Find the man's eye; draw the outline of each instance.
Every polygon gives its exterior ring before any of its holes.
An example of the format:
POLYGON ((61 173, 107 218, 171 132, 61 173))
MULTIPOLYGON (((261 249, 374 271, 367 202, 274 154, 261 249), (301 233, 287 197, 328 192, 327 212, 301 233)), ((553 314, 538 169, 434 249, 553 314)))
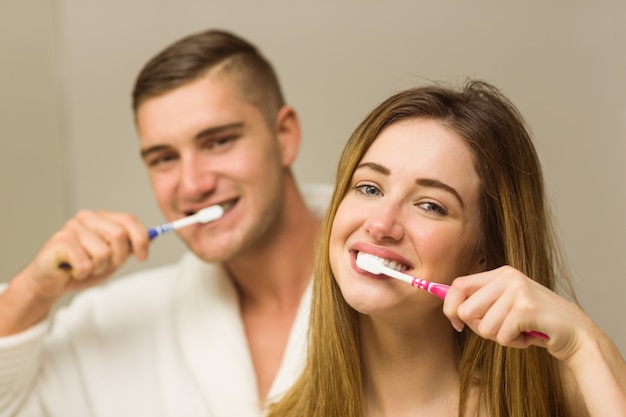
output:
POLYGON ((220 148, 225 146, 232 142, 236 139, 236 135, 229 135, 231 136, 226 136, 218 138, 213 139, 205 142, 204 145, 205 148, 212 149, 220 148))
POLYGON ((151 158, 147 161, 147 165, 150 167, 156 167, 167 163, 175 159, 175 156, 171 155, 159 155, 161 156, 156 156, 152 158, 151 158))
POLYGON ((381 195, 381 193, 379 189, 375 186, 370 184, 363 184, 365 185, 360 185, 353 187, 361 194, 367 196, 377 196, 381 195))

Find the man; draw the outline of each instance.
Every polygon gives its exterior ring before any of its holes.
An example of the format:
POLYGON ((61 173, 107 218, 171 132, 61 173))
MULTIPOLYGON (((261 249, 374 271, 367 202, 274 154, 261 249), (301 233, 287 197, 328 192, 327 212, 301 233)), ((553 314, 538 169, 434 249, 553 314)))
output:
POLYGON ((177 233, 190 250, 177 264, 142 272, 78 294, 70 307, 50 318, 55 303, 67 293, 96 286, 111 276, 131 255, 144 260, 148 255, 149 241, 145 227, 131 214, 82 210, 45 244, 30 264, 11 280, 0 297, 0 415, 101 416, 243 416, 261 414, 264 401, 278 397, 296 378, 304 361, 314 242, 319 220, 306 205, 291 171, 300 144, 300 127, 296 111, 285 103, 273 68, 252 45, 233 34, 215 30, 192 35, 176 42, 149 61, 138 76, 133 93, 133 107, 143 158, 159 208, 170 222, 219 203, 225 211, 220 220, 179 229, 177 233))

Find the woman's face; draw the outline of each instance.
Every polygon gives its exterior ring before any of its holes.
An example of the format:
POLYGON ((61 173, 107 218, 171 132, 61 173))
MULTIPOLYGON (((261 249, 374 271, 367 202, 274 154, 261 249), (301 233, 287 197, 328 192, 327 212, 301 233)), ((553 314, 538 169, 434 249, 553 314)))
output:
POLYGON ((345 299, 354 308, 364 314, 384 313, 404 308, 414 309, 421 305, 431 308, 442 303, 436 297, 404 283, 382 275, 373 275, 356 267, 356 256, 360 251, 394 262, 392 266, 414 276, 435 282, 450 283, 454 278, 481 270, 485 260, 477 252, 480 221, 479 200, 479 178, 474 168, 472 154, 462 139, 438 121, 425 119, 411 119, 398 122, 386 128, 373 143, 361 160, 352 178, 350 187, 339 207, 333 222, 329 246, 331 267, 345 299), (422 302, 416 303, 416 297, 421 297, 422 302))

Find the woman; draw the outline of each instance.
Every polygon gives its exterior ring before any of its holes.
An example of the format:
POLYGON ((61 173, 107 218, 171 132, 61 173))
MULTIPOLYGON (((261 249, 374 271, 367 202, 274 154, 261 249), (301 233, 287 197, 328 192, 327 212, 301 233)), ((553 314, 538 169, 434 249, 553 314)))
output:
POLYGON ((354 132, 341 155, 335 190, 320 241, 313 300, 308 363, 301 377, 280 403, 271 406, 270 417, 387 416, 488 416, 492 417, 565 416, 626 416, 626 365, 612 341, 576 305, 555 293, 569 287, 560 260, 548 210, 539 160, 518 110, 495 87, 480 81, 469 81, 461 91, 436 85, 408 90, 392 96, 372 111, 354 132), (359 269, 355 260, 360 252, 376 256, 391 267, 416 277, 451 285, 444 301, 405 283, 359 269), (541 332, 549 338, 530 336, 529 331, 541 332))

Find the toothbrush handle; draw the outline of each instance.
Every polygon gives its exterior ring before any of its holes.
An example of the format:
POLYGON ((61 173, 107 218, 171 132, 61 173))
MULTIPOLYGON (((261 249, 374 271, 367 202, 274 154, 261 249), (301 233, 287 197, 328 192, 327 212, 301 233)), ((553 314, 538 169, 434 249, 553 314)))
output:
POLYGON ((174 231, 174 227, 172 223, 167 223, 162 225, 153 227, 148 230, 148 236, 150 240, 152 240, 157 237, 168 232, 174 231))
POLYGON ((522 333, 525 335, 542 339, 549 340, 549 336, 541 332, 532 330, 534 331, 523 331, 522 333))
POLYGON ((418 278, 414 278, 411 285, 416 287, 427 291, 443 300, 445 297, 449 288, 449 286, 445 284, 436 283, 430 282, 426 280, 418 278))
POLYGON ((449 289, 449 285, 434 283, 430 282, 427 287, 427 291, 442 299, 442 300, 446 298, 445 297, 449 289))
MULTIPOLYGON (((411 285, 427 291, 443 300, 448 292, 449 286, 445 284, 435 283, 427 281, 423 279, 418 278, 414 278, 411 285)), ((534 331, 523 331, 522 333, 525 335, 542 339, 549 340, 549 336, 541 332, 532 330, 534 331)))

